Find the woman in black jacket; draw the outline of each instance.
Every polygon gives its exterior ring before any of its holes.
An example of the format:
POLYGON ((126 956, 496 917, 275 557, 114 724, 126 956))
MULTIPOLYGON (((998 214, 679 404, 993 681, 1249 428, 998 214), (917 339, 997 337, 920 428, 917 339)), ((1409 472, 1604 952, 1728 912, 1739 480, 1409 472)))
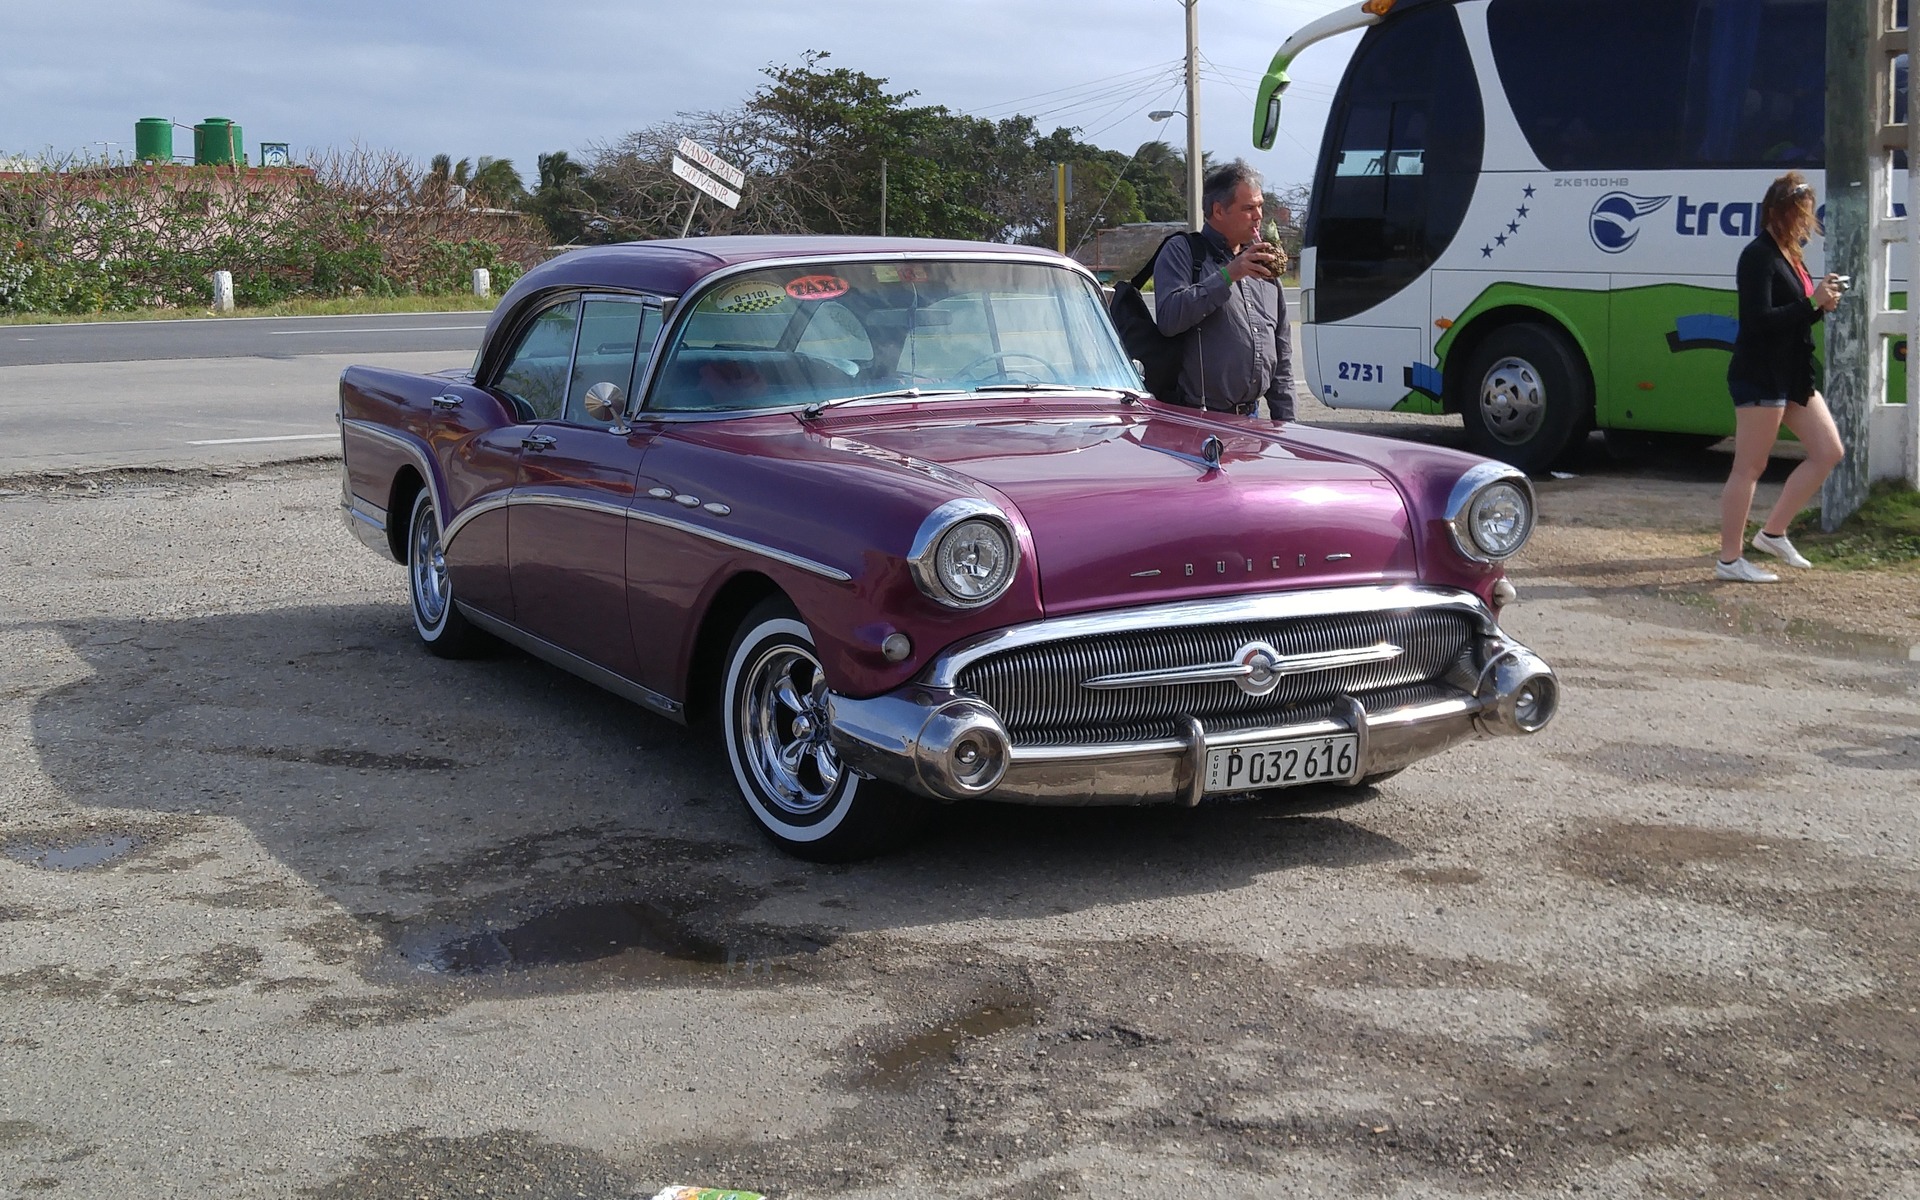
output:
POLYGON ((1798 171, 1789 171, 1771 183, 1760 205, 1761 232, 1742 250, 1737 267, 1738 328, 1727 380, 1736 415, 1735 460, 1721 500, 1722 541, 1715 571, 1719 579, 1756 583, 1777 581, 1778 576, 1746 560, 1742 547, 1755 490, 1783 424, 1801 441, 1807 456, 1786 478, 1779 498, 1750 545, 1796 568, 1811 566, 1787 538, 1788 522, 1804 508, 1845 454, 1836 427, 1816 384, 1812 327, 1835 308, 1846 287, 1842 277, 1829 273, 1816 285, 1803 262, 1801 246, 1818 228, 1813 190, 1798 171))

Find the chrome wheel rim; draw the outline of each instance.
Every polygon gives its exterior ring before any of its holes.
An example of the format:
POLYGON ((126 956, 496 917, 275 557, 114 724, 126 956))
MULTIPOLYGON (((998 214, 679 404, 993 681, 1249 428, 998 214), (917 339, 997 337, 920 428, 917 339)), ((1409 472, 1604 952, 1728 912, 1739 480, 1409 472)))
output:
POLYGON ((1524 359, 1510 356, 1498 360, 1485 374, 1480 391, 1479 406, 1483 424, 1494 437, 1504 443, 1517 444, 1527 442, 1539 431, 1544 419, 1546 403, 1545 389, 1536 368, 1524 359))
POLYGON ((826 683, 818 661, 802 648, 779 644, 760 654, 749 669, 740 701, 743 707, 741 729, 745 753, 766 798, 788 816, 809 818, 821 812, 834 799, 845 770, 827 738, 826 683))
POLYGON ((415 602, 421 621, 429 628, 437 627, 446 615, 450 597, 443 550, 439 542, 431 507, 421 506, 414 523, 410 566, 415 602))

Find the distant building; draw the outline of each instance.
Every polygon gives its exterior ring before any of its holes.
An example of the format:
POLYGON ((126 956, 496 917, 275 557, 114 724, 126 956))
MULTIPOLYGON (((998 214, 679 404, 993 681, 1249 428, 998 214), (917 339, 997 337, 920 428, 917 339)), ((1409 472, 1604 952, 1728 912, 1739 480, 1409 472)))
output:
POLYGON ((1130 278, 1146 264, 1166 237, 1187 228, 1186 222, 1144 222, 1127 224, 1098 230, 1071 256, 1092 270, 1104 284, 1130 278))

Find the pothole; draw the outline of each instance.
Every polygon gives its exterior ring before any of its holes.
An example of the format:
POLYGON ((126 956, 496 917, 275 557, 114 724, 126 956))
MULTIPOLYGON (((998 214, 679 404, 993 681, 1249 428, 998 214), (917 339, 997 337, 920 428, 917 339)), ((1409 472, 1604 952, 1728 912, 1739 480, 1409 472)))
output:
POLYGON ((75 871, 98 867, 127 855, 142 845, 141 839, 129 834, 111 833, 84 838, 48 840, 20 839, 0 846, 0 852, 12 859, 41 869, 75 871))

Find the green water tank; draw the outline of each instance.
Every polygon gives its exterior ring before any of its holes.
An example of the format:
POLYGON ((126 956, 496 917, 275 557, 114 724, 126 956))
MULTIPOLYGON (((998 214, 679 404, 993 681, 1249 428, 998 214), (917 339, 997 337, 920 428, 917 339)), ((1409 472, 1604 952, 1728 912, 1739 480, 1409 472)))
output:
POLYGON ((135 156, 137 161, 148 162, 171 163, 173 156, 173 123, 169 118, 149 117, 138 119, 135 129, 135 156))
POLYGON ((227 118, 210 117, 194 126, 195 146, 195 163, 202 165, 240 165, 244 163, 244 145, 241 127, 227 118))

